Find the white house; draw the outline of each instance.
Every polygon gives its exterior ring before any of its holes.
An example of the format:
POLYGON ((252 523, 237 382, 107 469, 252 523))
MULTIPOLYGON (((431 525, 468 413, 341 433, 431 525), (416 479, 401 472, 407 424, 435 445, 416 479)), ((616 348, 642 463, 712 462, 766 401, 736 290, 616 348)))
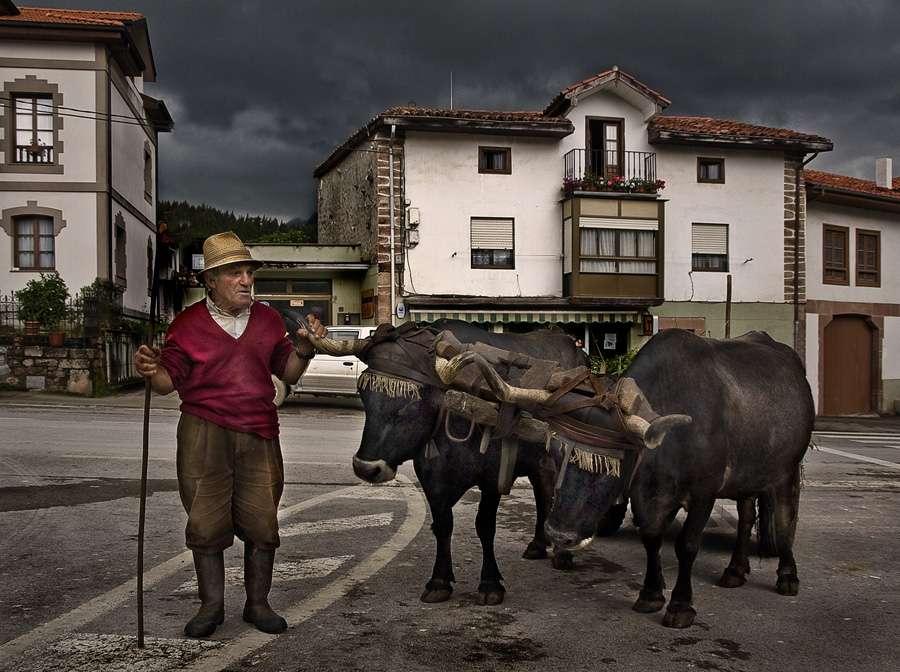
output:
POLYGON ((73 294, 97 279, 112 281, 122 290, 124 311, 135 315, 147 312, 155 248, 158 148, 159 133, 171 131, 173 123, 163 103, 144 94, 144 83, 156 81, 156 72, 145 18, 135 13, 18 8, 7 2, 0 16, 0 177, 0 294, 8 295, 42 272, 58 271, 73 294))
POLYGON ((806 277, 807 291, 806 314, 806 360, 808 376, 816 395, 820 414, 838 414, 890 411, 896 412, 900 393, 900 265, 895 266, 890 260, 900 251, 900 179, 892 178, 891 160, 878 160, 875 180, 864 180, 809 170, 805 171, 805 182, 809 254, 806 277))
POLYGON ((563 90, 542 112, 509 112, 393 108, 372 119, 319 166, 319 243, 360 243, 364 260, 373 264, 365 288, 375 293, 375 321, 386 321, 399 312, 420 320, 454 315, 504 330, 524 330, 555 322, 583 340, 593 353, 616 354, 639 345, 654 326, 681 326, 718 337, 762 328, 784 343, 795 344, 802 328, 803 285, 793 259, 803 266, 803 210, 795 217, 798 172, 804 159, 833 147, 828 139, 793 131, 704 118, 663 116, 670 101, 616 68, 563 90), (630 181, 631 190, 593 191, 580 180, 630 181), (642 193, 659 180, 666 184, 663 191, 642 193), (577 188, 562 191, 564 178, 577 188))

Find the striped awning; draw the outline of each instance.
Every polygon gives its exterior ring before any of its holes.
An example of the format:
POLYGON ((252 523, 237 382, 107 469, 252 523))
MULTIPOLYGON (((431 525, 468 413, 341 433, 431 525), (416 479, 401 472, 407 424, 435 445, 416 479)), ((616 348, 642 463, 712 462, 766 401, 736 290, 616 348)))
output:
POLYGON ((423 311, 412 309, 409 314, 414 321, 432 322, 442 318, 457 319, 470 322, 510 323, 515 322, 540 323, 582 323, 637 322, 641 319, 636 311, 578 312, 525 312, 503 311, 480 311, 476 310, 463 312, 449 311, 423 311))

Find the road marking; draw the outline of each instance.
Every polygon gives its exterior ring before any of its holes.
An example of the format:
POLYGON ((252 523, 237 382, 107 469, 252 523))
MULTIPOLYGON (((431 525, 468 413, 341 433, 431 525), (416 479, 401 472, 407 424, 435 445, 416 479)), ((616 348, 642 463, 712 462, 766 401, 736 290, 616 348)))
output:
POLYGON ((278 532, 282 537, 288 536, 325 533, 339 531, 390 525, 393 519, 393 513, 380 513, 344 518, 295 523, 284 527, 278 532))
MULTIPOLYGON (((48 669, 41 657, 53 647, 63 647, 61 669, 71 669, 72 652, 95 650, 97 656, 83 669, 99 669, 100 661, 104 662, 103 669, 181 669, 219 671, 229 663, 244 657, 277 637, 253 629, 222 646, 218 643, 154 638, 145 638, 145 649, 137 649, 135 636, 86 634, 73 637, 69 633, 136 598, 133 579, 24 634, 0 646, 0 657, 8 670, 48 669), (156 644, 180 653, 173 658, 171 666, 163 662, 167 657, 158 650, 150 651, 147 647, 156 644), (14 668, 8 662, 30 650, 32 655, 14 668), (193 663, 188 662, 197 655, 202 656, 193 663), (138 660, 146 660, 149 665, 141 665, 138 660)), ((397 481, 379 486, 355 485, 326 493, 279 511, 279 518, 283 519, 338 497, 351 497, 361 499, 406 499, 407 514, 397 531, 378 549, 347 572, 282 614, 292 624, 303 622, 320 610, 329 606, 352 589, 367 580, 403 550, 418 534, 425 522, 426 506, 423 496, 409 478, 398 473, 397 481)), ((186 551, 144 573, 144 591, 192 564, 192 552, 186 551)))
POLYGON ((900 464, 888 461, 847 452, 830 448, 819 446, 816 450, 823 452, 864 462, 895 469, 900 469, 900 464))

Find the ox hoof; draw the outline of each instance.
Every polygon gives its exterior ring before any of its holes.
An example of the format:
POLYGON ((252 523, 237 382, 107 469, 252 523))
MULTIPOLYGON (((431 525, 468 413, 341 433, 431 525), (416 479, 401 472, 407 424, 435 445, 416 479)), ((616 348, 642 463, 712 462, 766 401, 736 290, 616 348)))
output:
POLYGON ((662 593, 653 593, 642 590, 637 600, 632 607, 635 612, 642 613, 655 613, 661 610, 665 605, 665 600, 662 593))
POLYGON ((449 600, 453 592, 452 585, 448 582, 436 580, 428 581, 428 583, 419 600, 426 603, 439 603, 449 600))
POLYGON ((662 624, 666 627, 678 629, 684 629, 690 627, 693 623, 697 612, 690 606, 686 606, 678 605, 674 606, 670 605, 664 616, 662 624))
POLYGON ((776 590, 780 595, 789 596, 797 596, 799 589, 799 579, 794 575, 782 575, 784 576, 779 576, 776 585, 776 590))
POLYGON ((476 599, 477 604, 481 606, 496 606, 503 602, 505 595, 505 589, 500 583, 483 583, 479 585, 478 592, 476 599))
POLYGON ((564 571, 572 570, 574 567, 573 555, 571 551, 561 550, 556 550, 552 557, 552 565, 554 569, 564 571))
POLYGON ((543 559, 547 557, 547 551, 546 546, 535 541, 531 541, 528 545, 522 556, 525 559, 534 560, 539 559, 543 559))
POLYGON ((736 588, 746 584, 746 572, 732 567, 728 567, 724 571, 717 584, 719 587, 728 588, 736 588))

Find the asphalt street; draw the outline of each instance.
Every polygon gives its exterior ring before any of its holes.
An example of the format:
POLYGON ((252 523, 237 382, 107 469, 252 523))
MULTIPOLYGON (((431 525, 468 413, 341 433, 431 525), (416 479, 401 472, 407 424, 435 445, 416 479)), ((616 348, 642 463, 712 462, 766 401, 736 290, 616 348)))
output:
MULTIPOLYGON (((178 401, 175 396, 152 399, 144 590, 145 648, 136 648, 135 549, 143 390, 132 390, 99 400, 35 393, 0 393, 0 668, 11 672, 57 670, 446 670, 708 669, 741 672, 763 669, 800 671, 893 669, 900 618, 894 601, 900 582, 895 570, 900 501, 900 421, 895 417, 820 418, 806 462, 796 545, 802 589, 796 598, 774 593, 775 561, 755 559, 747 585, 731 591, 714 586, 730 555, 735 519, 733 502, 720 502, 708 526, 694 573, 696 624, 686 631, 663 628, 660 614, 640 615, 630 609, 643 578, 643 550, 629 517, 617 535, 597 540, 578 556, 572 572, 553 571, 548 561, 525 561, 520 556, 532 532, 534 508, 528 483, 519 480, 500 508, 496 546, 508 593, 502 605, 482 608, 475 604, 481 553, 473 528, 479 493, 472 491, 457 505, 454 541, 455 592, 447 604, 426 605, 417 600, 430 573, 434 550, 426 503, 408 464, 396 482, 379 486, 360 485, 350 467, 365 416, 357 399, 291 398, 281 410, 287 484, 281 512, 283 544, 278 554, 272 601, 291 626, 282 636, 263 635, 241 621, 240 547, 228 551, 227 620, 208 641, 184 638, 180 629, 196 608, 195 580, 182 535, 184 517, 175 487, 172 451, 178 401)), ((666 576, 671 587, 677 567, 671 545, 679 523, 675 523, 663 549, 666 576)))

